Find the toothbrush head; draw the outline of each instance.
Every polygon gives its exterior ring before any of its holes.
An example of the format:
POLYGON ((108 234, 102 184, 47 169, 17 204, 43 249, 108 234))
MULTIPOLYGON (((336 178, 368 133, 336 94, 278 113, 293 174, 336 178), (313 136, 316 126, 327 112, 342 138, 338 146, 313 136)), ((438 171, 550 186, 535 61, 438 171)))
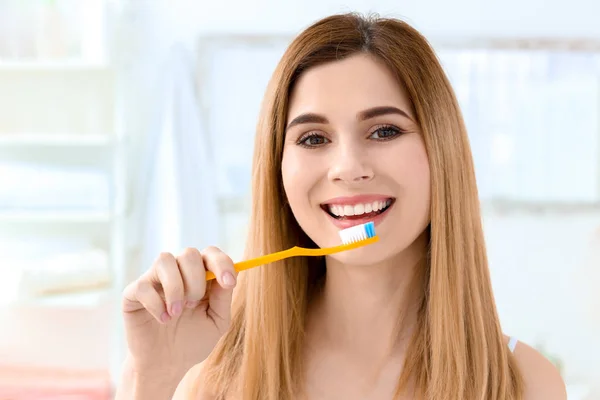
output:
POLYGON ((376 237, 375 228, 373 222, 369 222, 364 224, 358 225, 339 231, 340 237, 344 245, 359 242, 368 239, 376 237))

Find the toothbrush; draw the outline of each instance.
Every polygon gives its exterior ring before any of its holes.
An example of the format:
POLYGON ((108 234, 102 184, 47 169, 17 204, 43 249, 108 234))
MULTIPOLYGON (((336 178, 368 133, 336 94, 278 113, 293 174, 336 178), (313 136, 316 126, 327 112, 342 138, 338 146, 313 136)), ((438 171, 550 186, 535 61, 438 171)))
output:
MULTIPOLYGON (((342 245, 326 248, 314 249, 304 248, 296 246, 286 250, 239 262, 233 265, 237 272, 260 266, 288 258, 298 256, 322 256, 329 255, 357 248, 377 242, 380 238, 376 235, 373 221, 364 224, 358 225, 339 231, 339 234, 342 241, 342 245)), ((214 273, 210 271, 206 271, 206 281, 215 279, 214 273)))

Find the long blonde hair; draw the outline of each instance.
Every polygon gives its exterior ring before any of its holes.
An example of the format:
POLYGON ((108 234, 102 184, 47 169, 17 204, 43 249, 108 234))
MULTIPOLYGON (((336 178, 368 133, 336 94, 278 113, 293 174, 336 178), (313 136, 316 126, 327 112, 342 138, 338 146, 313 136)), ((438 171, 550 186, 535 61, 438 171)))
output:
MULTIPOLYGON (((300 228, 287 204, 281 176, 281 163, 290 90, 303 71, 320 64, 342 59, 357 53, 367 53, 383 61, 396 76, 408 93, 425 141, 431 172, 431 214, 429 251, 424 272, 423 297, 416 330, 408 351, 403 371, 399 371, 397 395, 405 389, 409 380, 415 381, 418 398, 462 400, 466 399, 515 400, 522 398, 522 379, 503 337, 491 288, 472 158, 465 127, 455 95, 434 52, 424 37, 409 25, 399 20, 345 14, 327 17, 307 28, 291 43, 277 67, 267 90, 257 130, 253 163, 252 204, 246 257, 257 256, 297 245, 313 245, 311 241, 300 228)), ((244 400, 290 400, 301 396, 303 381, 302 355, 306 314, 312 291, 324 269, 324 260, 298 258, 242 272, 234 299, 231 327, 205 362, 203 381, 217 398, 241 396, 244 400)))

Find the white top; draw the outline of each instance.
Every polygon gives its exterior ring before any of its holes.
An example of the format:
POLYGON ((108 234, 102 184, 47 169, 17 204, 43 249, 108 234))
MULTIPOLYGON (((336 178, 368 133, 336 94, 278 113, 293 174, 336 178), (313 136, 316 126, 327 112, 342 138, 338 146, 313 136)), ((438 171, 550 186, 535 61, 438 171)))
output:
POLYGON ((514 352, 516 346, 518 341, 515 337, 511 336, 509 339, 508 346, 511 352, 514 352))

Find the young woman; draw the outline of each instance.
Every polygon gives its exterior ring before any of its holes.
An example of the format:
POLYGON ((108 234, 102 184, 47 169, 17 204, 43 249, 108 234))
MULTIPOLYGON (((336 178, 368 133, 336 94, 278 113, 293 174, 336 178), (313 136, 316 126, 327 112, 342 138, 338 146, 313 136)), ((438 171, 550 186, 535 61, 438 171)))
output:
POLYGON ((231 259, 218 249, 187 250, 181 255, 162 254, 145 275, 125 289, 123 308, 130 352, 119 397, 142 399, 223 399, 268 400, 297 399, 566 400, 565 387, 556 369, 533 348, 503 336, 491 288, 471 153, 465 128, 453 90, 428 42, 406 23, 392 19, 368 18, 352 14, 327 17, 308 28, 293 41, 278 66, 268 88, 257 132, 253 170, 253 201, 246 257, 257 256, 298 245, 325 247, 339 244, 338 230, 374 220, 379 243, 325 258, 295 258, 243 272, 237 280, 231 259), (205 270, 214 271, 218 281, 205 285, 205 270))

